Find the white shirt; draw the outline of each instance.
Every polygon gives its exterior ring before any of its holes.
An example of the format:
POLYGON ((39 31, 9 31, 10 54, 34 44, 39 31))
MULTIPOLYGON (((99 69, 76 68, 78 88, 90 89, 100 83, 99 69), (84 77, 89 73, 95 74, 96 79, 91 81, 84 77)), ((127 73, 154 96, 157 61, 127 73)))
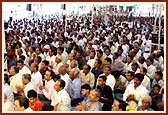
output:
POLYGON ((32 73, 31 77, 31 81, 34 85, 36 89, 37 92, 39 92, 39 86, 42 85, 42 76, 40 72, 39 71, 35 73, 32 73))
POLYGON ((149 76, 148 78, 145 74, 144 77, 144 78, 141 84, 145 87, 146 87, 147 90, 150 91, 150 81, 149 76))
POLYGON ((146 75, 151 79, 153 80, 155 76, 156 68, 152 65, 151 65, 147 67, 147 71, 146 75))
POLYGON ((56 63, 55 62, 55 60, 56 56, 54 54, 53 56, 49 57, 51 56, 48 56, 47 55, 46 60, 49 61, 49 65, 56 63))
POLYGON ((27 94, 29 90, 33 90, 37 91, 37 89, 32 82, 29 82, 29 83, 25 85, 24 92, 24 94, 27 98, 27 94))
POLYGON ((55 74, 59 74, 58 70, 60 69, 58 68, 64 64, 61 62, 57 64, 57 63, 54 64, 53 69, 52 69, 55 74))
POLYGON ((51 105, 54 106, 58 105, 57 111, 70 111, 71 104, 71 100, 69 95, 65 89, 62 89, 62 90, 58 92, 54 90, 54 91, 51 97, 51 105))
POLYGON ((87 65, 88 63, 91 67, 92 69, 94 67, 95 59, 96 58, 92 59, 90 59, 87 61, 87 65))
POLYGON ((12 102, 14 102, 14 96, 10 86, 6 83, 3 87, 4 91, 4 92, 6 95, 8 100, 12 102))
POLYGON ((14 111, 13 104, 11 101, 7 100, 8 101, 4 102, 2 108, 3 106, 3 111, 14 111))
POLYGON ((65 81, 66 85, 65 83, 65 89, 67 89, 68 85, 71 80, 68 74, 67 73, 64 75, 60 75, 61 79, 65 81))
POLYGON ((51 97, 53 93, 54 89, 54 87, 55 83, 53 79, 49 80, 51 81, 45 81, 45 89, 42 90, 43 93, 47 99, 51 100, 51 97))
POLYGON ((22 69, 20 70, 19 71, 19 72, 21 75, 26 74, 30 74, 31 76, 31 72, 30 69, 26 66, 24 65, 22 69))
POLYGON ((136 106, 141 106, 142 104, 142 102, 141 102, 144 97, 149 94, 148 90, 142 85, 139 85, 135 90, 134 85, 135 84, 132 84, 128 85, 126 89, 124 94, 123 95, 123 100, 126 101, 126 100, 129 95, 133 94, 136 100, 138 100, 138 105, 136 102, 132 101, 128 101, 128 104, 131 106, 138 107, 136 106))
POLYGON ((32 112, 30 111, 34 112, 33 111, 29 106, 28 108, 23 111, 26 112, 32 112))
POLYGON ((132 70, 132 64, 133 62, 129 63, 130 64, 126 63, 124 66, 124 72, 127 72, 132 70))
POLYGON ((18 73, 16 74, 13 76, 12 75, 12 79, 10 83, 10 86, 13 93, 18 93, 18 91, 16 87, 16 86, 20 86, 23 87, 22 79, 22 75, 18 73))

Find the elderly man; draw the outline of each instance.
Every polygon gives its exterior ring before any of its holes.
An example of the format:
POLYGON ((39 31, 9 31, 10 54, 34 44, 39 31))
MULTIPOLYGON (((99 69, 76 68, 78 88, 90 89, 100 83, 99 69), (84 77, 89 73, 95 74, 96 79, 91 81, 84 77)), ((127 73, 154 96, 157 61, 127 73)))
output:
POLYGON ((145 96, 142 100, 142 106, 138 106, 136 110, 139 111, 152 111, 154 110, 150 108, 151 104, 152 104, 152 100, 150 96, 145 96))

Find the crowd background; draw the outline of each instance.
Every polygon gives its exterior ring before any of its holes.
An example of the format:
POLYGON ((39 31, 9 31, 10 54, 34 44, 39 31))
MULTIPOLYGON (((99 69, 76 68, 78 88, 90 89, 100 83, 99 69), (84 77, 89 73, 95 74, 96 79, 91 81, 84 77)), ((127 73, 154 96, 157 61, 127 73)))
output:
MULTIPOLYGON (((154 17, 138 17, 104 14, 106 15, 96 15, 93 20, 92 17, 85 15, 83 16, 71 15, 70 20, 64 20, 57 16, 47 20, 33 18, 33 19, 12 20, 11 16, 8 24, 8 28, 4 30, 5 35, 4 68, 4 84, 3 88, 4 94, 4 103, 3 110, 6 111, 84 111, 164 111, 164 79, 165 75, 164 64, 164 45, 158 49, 157 44, 152 44, 153 36, 153 31, 154 17)), ((162 25, 161 34, 164 34, 164 17, 162 17, 161 24, 162 25)), ((157 25, 159 23, 157 19, 157 25)))

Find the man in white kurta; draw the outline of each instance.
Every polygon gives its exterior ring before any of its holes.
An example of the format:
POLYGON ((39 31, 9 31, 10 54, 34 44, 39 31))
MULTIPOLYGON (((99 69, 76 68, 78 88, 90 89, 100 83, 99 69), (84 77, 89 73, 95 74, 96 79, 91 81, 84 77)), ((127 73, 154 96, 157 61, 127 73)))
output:
POLYGON ((140 106, 141 106, 142 102, 141 102, 144 97, 149 94, 148 90, 142 85, 141 84, 141 83, 143 79, 144 78, 142 74, 138 73, 139 74, 135 74, 134 79, 134 83, 127 86, 124 94, 123 95, 123 100, 127 102, 129 105, 130 106, 137 108, 135 107, 140 106))
POLYGON ((51 105, 54 106, 54 111, 70 111, 71 104, 71 100, 69 95, 65 89, 64 90, 65 85, 65 81, 61 79, 60 79, 56 81, 54 88, 55 89, 51 97, 51 105))

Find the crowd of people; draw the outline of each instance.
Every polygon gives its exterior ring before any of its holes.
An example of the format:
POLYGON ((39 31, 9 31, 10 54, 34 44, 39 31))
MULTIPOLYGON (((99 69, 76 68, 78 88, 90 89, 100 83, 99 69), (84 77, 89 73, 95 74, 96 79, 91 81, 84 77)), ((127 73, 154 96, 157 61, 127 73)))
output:
MULTIPOLYGON (((71 16, 71 18, 65 22, 57 16, 49 20, 32 19, 14 20, 9 22, 8 28, 4 31, 5 35, 4 68, 4 85, 3 89, 4 97, 3 111, 77 111, 164 111, 164 51, 162 46, 159 50, 157 45, 152 45, 152 31, 153 17, 136 17, 116 16, 108 14, 107 16, 101 15, 94 16, 93 23, 90 16, 71 16)), ((164 33, 164 26, 162 26, 161 32, 164 33)))

